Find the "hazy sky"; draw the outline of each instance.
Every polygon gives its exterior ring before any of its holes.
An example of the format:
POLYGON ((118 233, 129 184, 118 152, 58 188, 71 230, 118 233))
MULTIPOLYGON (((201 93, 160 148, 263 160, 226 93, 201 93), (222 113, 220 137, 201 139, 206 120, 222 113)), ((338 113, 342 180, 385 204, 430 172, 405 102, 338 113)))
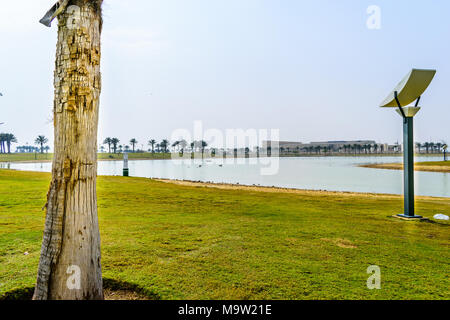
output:
MULTIPOLYGON (((105 0, 102 57, 103 90, 101 100, 99 141, 114 135, 126 143, 134 137, 143 145, 151 138, 169 138, 174 130, 181 128, 192 130, 194 121, 201 120, 205 129, 280 129, 281 139, 300 141, 372 139, 382 142, 401 142, 401 119, 393 110, 377 108, 381 101, 411 68, 437 68, 438 74, 422 100, 423 109, 416 118, 416 140, 450 141, 450 1, 446 0, 307 0, 105 0), (381 29, 369 29, 366 24, 368 18, 367 9, 372 4, 381 8, 381 29)), ((21 144, 32 143, 39 133, 53 139, 52 117, 53 91, 52 87, 56 39, 56 21, 50 30, 37 22, 53 4, 55 0, 30 0, 12 1, 0 0, 0 93, 0 122, 5 122, 0 131, 14 132, 21 144)))

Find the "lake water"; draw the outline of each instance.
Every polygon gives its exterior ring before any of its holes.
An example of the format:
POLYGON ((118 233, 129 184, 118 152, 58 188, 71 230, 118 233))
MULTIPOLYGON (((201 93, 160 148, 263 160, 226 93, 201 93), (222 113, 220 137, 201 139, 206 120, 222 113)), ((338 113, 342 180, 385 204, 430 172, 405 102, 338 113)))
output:
MULTIPOLYGON (((361 164, 402 162, 402 157, 304 157, 302 158, 276 158, 242 159, 229 159, 225 161, 221 159, 207 160, 143 160, 129 161, 130 176, 140 177, 172 179, 250 185, 270 186, 316 190, 363 192, 398 194, 403 194, 403 184, 402 171, 364 168, 357 167, 361 164), (269 167, 269 161, 276 161, 271 163, 275 169, 272 175, 264 175, 260 173, 269 167)), ((416 195, 450 197, 450 173, 416 172, 415 177, 416 195)), ((51 172, 51 163, 0 163, 0 168, 6 168, 19 170, 51 172)), ((122 175, 123 161, 100 161, 98 165, 98 175, 122 175)), ((423 157, 416 157, 414 161, 427 161, 438 160, 437 158, 423 157)))

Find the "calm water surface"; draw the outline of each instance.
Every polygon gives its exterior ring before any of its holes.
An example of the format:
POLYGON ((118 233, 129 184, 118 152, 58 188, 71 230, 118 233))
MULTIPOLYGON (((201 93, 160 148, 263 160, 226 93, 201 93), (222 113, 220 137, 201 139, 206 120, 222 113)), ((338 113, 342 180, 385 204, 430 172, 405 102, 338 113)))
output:
MULTIPOLYGON (((402 171, 360 168, 358 164, 402 162, 402 157, 314 157, 312 158, 279 158, 279 168, 274 175, 261 175, 261 169, 268 167, 269 158, 255 159, 239 159, 240 163, 236 163, 236 159, 228 159, 228 162, 221 159, 209 160, 148 160, 129 161, 130 176, 140 177, 172 179, 225 183, 237 183, 245 185, 256 185, 318 190, 364 192, 402 194, 403 182, 402 171)), ((415 172, 416 195, 450 197, 450 173, 415 172)), ((0 168, 6 168, 19 170, 51 172, 51 163, 0 163, 0 168)), ((98 175, 122 175, 123 161, 100 161, 98 167, 98 175)), ((416 161, 439 160, 431 157, 416 157, 416 161)))

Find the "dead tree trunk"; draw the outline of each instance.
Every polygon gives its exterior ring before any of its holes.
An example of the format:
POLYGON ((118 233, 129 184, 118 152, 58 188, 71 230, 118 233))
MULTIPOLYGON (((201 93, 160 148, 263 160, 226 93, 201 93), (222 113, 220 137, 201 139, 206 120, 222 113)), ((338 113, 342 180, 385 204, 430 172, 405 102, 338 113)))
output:
POLYGON ((54 103, 55 153, 53 161, 52 178, 47 197, 45 227, 35 291, 32 299, 39 300, 47 299, 60 300, 103 299, 102 280, 100 257, 100 239, 97 212, 96 181, 97 169, 97 133, 99 100, 101 88, 100 62, 101 10, 101 0, 71 0, 68 7, 58 18, 58 34, 54 80, 55 94, 54 103))

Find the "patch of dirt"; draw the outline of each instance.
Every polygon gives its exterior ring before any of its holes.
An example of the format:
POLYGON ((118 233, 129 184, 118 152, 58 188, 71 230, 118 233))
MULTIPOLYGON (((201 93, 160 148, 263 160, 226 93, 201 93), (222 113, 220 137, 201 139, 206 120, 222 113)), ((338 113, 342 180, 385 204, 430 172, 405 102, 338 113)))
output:
POLYGON ((134 300, 132 301, 141 300, 151 300, 150 298, 132 291, 128 290, 118 290, 104 289, 104 299, 107 300, 134 300))
POLYGON ((338 238, 334 239, 322 238, 321 240, 332 243, 339 247, 349 249, 354 249, 358 247, 350 241, 350 240, 338 238))

